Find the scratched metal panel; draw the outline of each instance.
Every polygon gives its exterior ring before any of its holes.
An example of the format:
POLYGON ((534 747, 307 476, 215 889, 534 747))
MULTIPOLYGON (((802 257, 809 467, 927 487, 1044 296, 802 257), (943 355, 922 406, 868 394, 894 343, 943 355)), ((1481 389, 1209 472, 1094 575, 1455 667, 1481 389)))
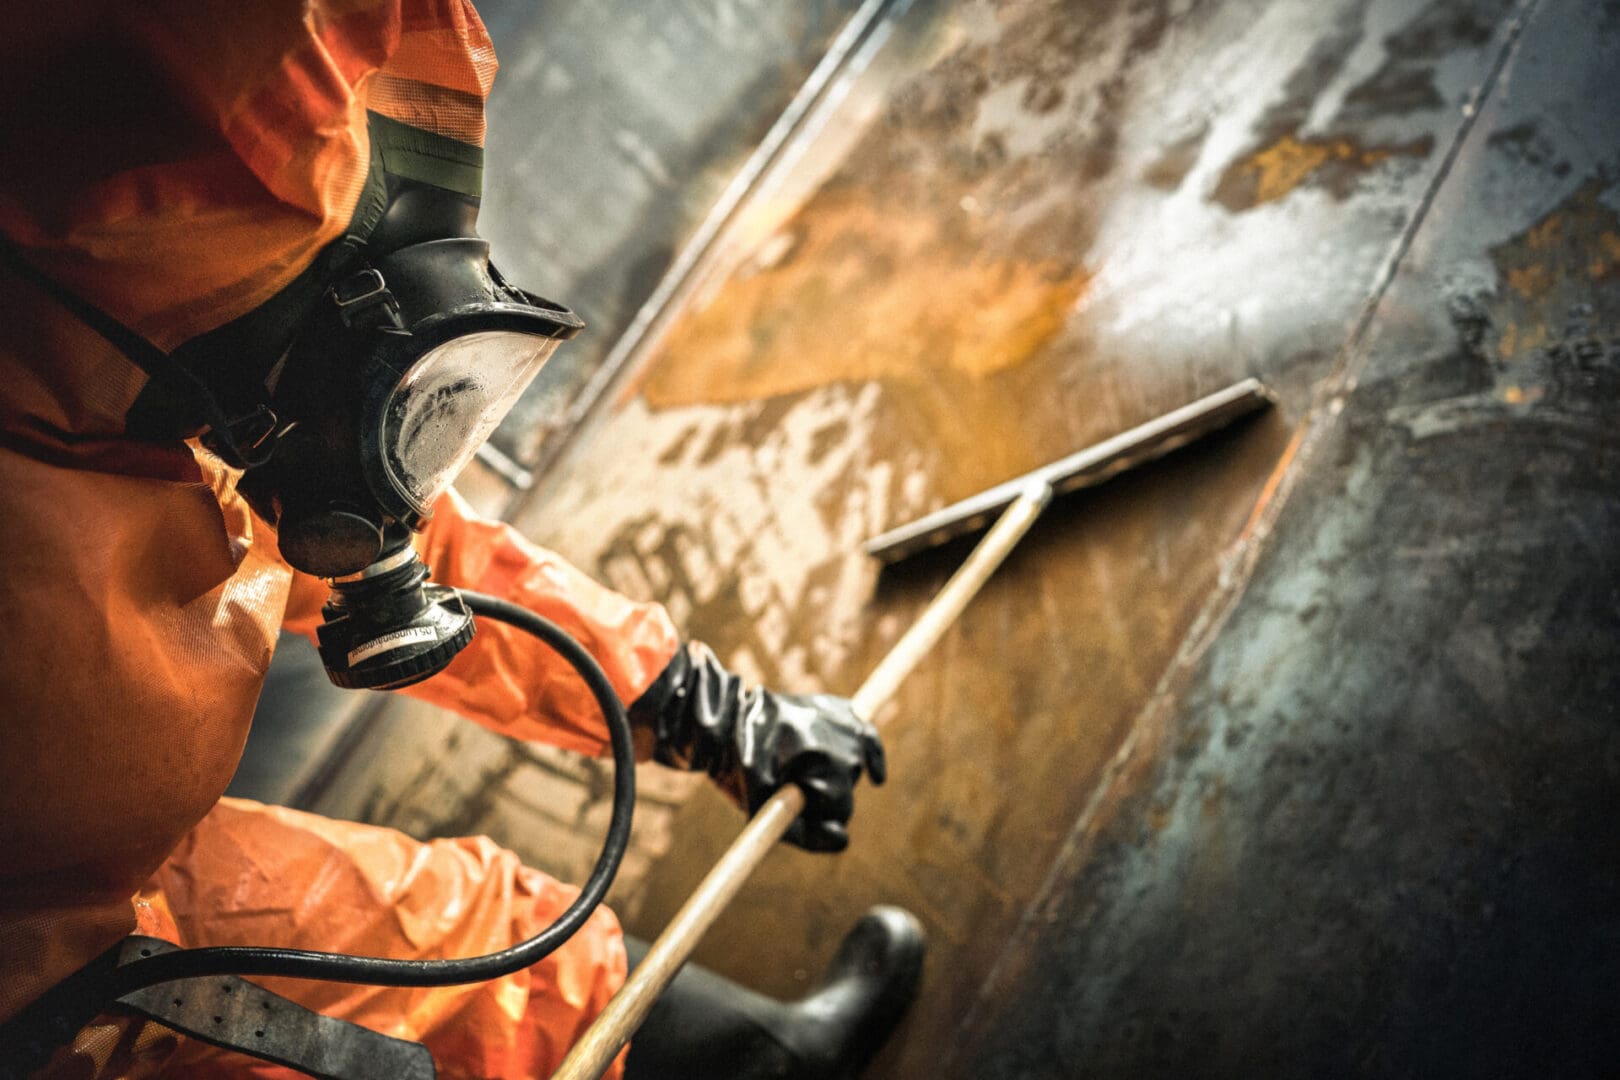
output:
MULTIPOLYGON (((1509 1, 1243 0, 1144 4, 1092 0, 1082 3, 918 3, 802 168, 826 179, 755 237, 689 308, 613 412, 516 515, 522 528, 631 593, 662 598, 690 632, 772 686, 851 690, 955 565, 959 548, 879 576, 858 550, 862 539, 1253 373, 1282 396, 1276 414, 1060 506, 1039 526, 883 718, 894 770, 889 786, 862 794, 851 851, 831 861, 784 850, 772 857, 700 958, 756 986, 787 996, 807 986, 846 926, 870 902, 901 902, 921 914, 935 942, 922 1001, 884 1065, 886 1075, 934 1076, 1080 817, 1163 702, 1173 659, 1219 626, 1209 600, 1262 539, 1273 471, 1377 293, 1501 48, 1509 1)), ((653 933, 738 829, 739 816, 706 790, 686 804, 634 927, 653 933)))
POLYGON ((1276 524, 1251 578, 1234 583, 1223 626, 1204 655, 1188 654, 1176 702, 1155 715, 1096 815, 1079 823, 1029 926, 1007 946, 1005 965, 955 1046, 951 1076, 1612 1076, 1620 1050, 1620 849, 1614 838, 1620 791, 1620 94, 1620 5, 1543 2, 1536 7, 1364 336, 1331 379, 1269 514, 1276 524))

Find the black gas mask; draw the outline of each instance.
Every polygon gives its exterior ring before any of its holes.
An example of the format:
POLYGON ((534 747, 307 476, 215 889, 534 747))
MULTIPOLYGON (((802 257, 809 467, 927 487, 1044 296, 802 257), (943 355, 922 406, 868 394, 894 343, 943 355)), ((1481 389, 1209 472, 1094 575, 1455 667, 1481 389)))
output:
POLYGON ((472 637, 472 620, 454 590, 429 584, 409 537, 430 518, 432 506, 503 418, 561 342, 575 336, 584 325, 570 310, 509 285, 489 260, 488 244, 472 231, 477 204, 424 185, 406 185, 392 192, 387 212, 370 242, 349 260, 305 316, 285 354, 266 378, 264 408, 233 428, 229 445, 214 432, 204 440, 246 468, 237 488, 261 516, 276 525, 281 553, 290 566, 334 583, 319 635, 322 658, 334 684, 388 690, 423 679, 444 667, 472 637))

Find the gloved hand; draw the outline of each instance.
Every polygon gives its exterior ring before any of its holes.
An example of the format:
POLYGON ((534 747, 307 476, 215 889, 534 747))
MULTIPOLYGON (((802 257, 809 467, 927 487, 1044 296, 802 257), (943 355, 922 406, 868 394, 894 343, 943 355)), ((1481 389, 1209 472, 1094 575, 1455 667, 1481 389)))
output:
POLYGON ((806 809, 785 835, 789 842, 811 851, 842 851, 848 844, 846 825, 853 811, 853 787, 865 769, 877 785, 886 779, 885 751, 874 727, 854 714, 849 700, 831 695, 786 695, 746 687, 740 677, 725 670, 707 647, 693 642, 682 647, 656 681, 628 709, 632 725, 652 732, 655 738, 654 758, 663 765, 705 772, 751 815, 784 783, 797 783, 806 795, 806 809))

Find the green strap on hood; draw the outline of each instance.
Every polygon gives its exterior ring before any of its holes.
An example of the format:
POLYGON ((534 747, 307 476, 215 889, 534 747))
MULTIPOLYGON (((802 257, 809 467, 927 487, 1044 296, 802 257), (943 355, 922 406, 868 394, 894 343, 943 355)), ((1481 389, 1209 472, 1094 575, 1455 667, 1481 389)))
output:
POLYGON ((481 197, 484 152, 481 148, 371 112, 367 116, 374 157, 379 153, 383 168, 388 174, 453 191, 476 200, 481 197))

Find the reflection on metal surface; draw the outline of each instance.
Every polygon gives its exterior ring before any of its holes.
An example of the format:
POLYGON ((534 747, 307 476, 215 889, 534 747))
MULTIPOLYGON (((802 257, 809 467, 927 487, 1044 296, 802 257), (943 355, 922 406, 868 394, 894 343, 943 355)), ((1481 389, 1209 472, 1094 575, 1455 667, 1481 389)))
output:
POLYGON ((924 509, 918 484, 905 478, 903 464, 886 455, 878 388, 836 385, 800 396, 771 410, 752 402, 652 412, 639 398, 622 409, 609 429, 619 451, 592 457, 589 473, 574 471, 518 519, 525 528, 543 523, 548 542, 576 561, 598 567, 605 581, 631 595, 660 597, 680 626, 709 643, 736 669, 771 685, 827 686, 848 663, 863 634, 876 568, 854 553, 896 508, 914 514, 924 509))

